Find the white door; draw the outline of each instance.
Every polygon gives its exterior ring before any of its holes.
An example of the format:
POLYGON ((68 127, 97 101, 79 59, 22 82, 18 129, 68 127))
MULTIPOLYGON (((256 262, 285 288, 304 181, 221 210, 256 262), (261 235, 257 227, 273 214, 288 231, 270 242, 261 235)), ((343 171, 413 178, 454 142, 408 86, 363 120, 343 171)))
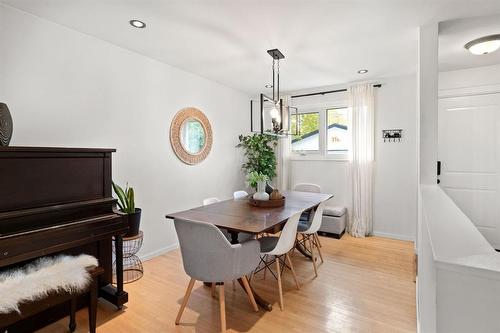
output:
POLYGON ((500 125, 500 93, 483 95, 443 98, 439 100, 438 143, 438 158, 441 162, 441 168, 440 185, 459 207, 472 221, 494 248, 500 249, 500 125))

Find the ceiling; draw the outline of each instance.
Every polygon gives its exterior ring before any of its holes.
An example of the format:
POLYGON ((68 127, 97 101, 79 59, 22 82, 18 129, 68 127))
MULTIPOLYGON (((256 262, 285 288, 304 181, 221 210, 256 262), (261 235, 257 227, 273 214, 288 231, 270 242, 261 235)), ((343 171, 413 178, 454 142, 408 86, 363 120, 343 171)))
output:
POLYGON ((500 0, 376 0, 353 0, 349 1, 323 0, 145 0, 0 0, 4 3, 41 17, 218 82, 250 94, 266 91, 265 84, 271 82, 271 59, 265 50, 278 47, 287 57, 281 63, 282 90, 289 91, 415 72, 417 60, 417 27, 430 21, 482 15, 486 13, 500 13, 500 0), (135 17, 147 23, 146 29, 132 28, 127 22, 135 17), (367 68, 368 74, 359 75, 356 70, 367 68))
POLYGON ((463 47, 469 41, 482 37, 495 34, 500 34, 500 15, 489 16, 451 20, 439 23, 439 67, 441 71, 446 71, 498 64, 500 64, 500 50, 486 55, 473 55, 463 47))

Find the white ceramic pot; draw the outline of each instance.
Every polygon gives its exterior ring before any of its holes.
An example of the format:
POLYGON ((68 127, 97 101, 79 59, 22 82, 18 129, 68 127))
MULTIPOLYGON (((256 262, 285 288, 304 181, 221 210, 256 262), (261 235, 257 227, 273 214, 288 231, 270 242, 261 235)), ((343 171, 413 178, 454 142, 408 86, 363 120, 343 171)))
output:
POLYGON ((266 187, 266 181, 261 181, 257 183, 257 192, 253 195, 253 199, 256 200, 266 201, 269 200, 269 193, 268 195, 265 191, 266 187))

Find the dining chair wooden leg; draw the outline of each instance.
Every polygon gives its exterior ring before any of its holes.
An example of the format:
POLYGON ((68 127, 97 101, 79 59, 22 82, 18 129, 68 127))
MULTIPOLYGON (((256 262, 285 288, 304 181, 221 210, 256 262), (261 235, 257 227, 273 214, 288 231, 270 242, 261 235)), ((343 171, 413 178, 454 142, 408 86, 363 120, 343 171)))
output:
POLYGON ((243 276, 241 279, 246 292, 249 299, 250 303, 256 313, 257 311, 258 313, 259 309, 256 302, 254 297, 253 292, 249 284, 248 280, 246 276, 243 276))
POLYGON ((216 283, 213 282, 211 285, 211 294, 214 299, 216 296, 216 283))
POLYGON ((281 311, 285 310, 284 309, 283 298, 282 286, 281 275, 280 262, 278 257, 277 256, 275 261, 276 261, 277 276, 279 295, 279 302, 281 311))
POLYGON ((193 278, 191 278, 186 291, 177 316, 175 322, 176 325, 178 325, 183 312, 185 307, 186 306, 191 293, 193 287, 196 280, 193 278))
POLYGON ((313 264, 315 275, 316 278, 318 275, 317 271, 316 258, 314 252, 314 245, 312 239, 311 240, 312 235, 309 235, 309 243, 310 247, 311 257, 313 264))
POLYGON ((319 247, 322 247, 322 245, 319 238, 318 233, 314 234, 316 235, 316 238, 318 242, 319 247))
POLYGON ((299 243, 298 235, 297 233, 294 245, 292 249, 292 253, 291 256, 294 256, 295 252, 295 250, 297 246, 299 243))
POLYGON ((297 289, 300 290, 300 286, 297 278, 296 273, 294 269, 293 264, 290 257, 288 253, 285 256, 293 276, 297 289))
POLYGON ((307 235, 303 234, 301 234, 302 236, 302 243, 305 251, 307 252, 308 250, 307 246, 308 240, 309 239, 307 235))
POLYGON ((249 281, 251 282, 252 280, 255 276, 255 271, 257 268, 255 270, 254 269, 250 275, 249 281))
POLYGON ((322 254, 321 247, 317 233, 315 233, 314 236, 316 247, 317 249, 322 263, 324 263, 324 260, 322 254))
MULTIPOLYGON (((267 268, 264 268, 264 275, 263 279, 265 280, 266 279, 267 269, 269 268, 265 267, 267 268)), ((267 262, 268 256, 266 255, 265 254, 264 259, 265 264, 267 267, 267 262)))
POLYGON ((221 332, 224 333, 226 332, 226 322, 225 305, 224 286, 224 284, 221 284, 219 288, 219 296, 220 312, 221 332))

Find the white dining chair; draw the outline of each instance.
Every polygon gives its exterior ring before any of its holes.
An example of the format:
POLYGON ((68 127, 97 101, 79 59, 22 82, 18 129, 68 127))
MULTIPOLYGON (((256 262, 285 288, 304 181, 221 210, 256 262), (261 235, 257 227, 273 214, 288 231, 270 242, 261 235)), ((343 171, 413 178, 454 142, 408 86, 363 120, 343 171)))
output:
POLYGON ((246 191, 242 191, 243 190, 239 191, 235 191, 233 194, 233 197, 235 200, 242 199, 248 196, 248 193, 246 191))
POLYGON ((294 186, 294 191, 307 192, 317 193, 321 193, 321 188, 319 185, 310 183, 299 183, 294 186))
POLYGON ((317 271, 316 258, 314 252, 316 248, 321 258, 322 263, 324 262, 320 247, 319 240, 317 232, 321 226, 323 213, 324 207, 325 209, 326 202, 321 202, 315 210, 311 223, 309 225, 305 223, 298 223, 298 233, 296 242, 303 246, 306 250, 310 252, 316 278, 318 275, 317 271), (302 236, 300 241, 298 235, 302 236))
POLYGON ((280 310, 284 310, 281 274, 283 268, 287 267, 291 270, 297 289, 301 289, 291 260, 288 254, 294 246, 297 233, 298 222, 302 211, 300 211, 290 217, 283 228, 279 237, 273 236, 266 236, 259 238, 261 257, 261 262, 252 275, 254 275, 263 270, 269 270, 273 276, 277 279, 278 283, 280 310), (275 263, 276 269, 276 276, 270 268, 274 262, 275 263), (274 260, 269 261, 267 260, 269 256, 274 256, 274 260))
MULTIPOLYGON (((294 190, 297 191, 304 192, 317 193, 321 193, 321 188, 319 185, 311 183, 299 183, 294 186, 294 190)), ((310 212, 306 211, 301 216, 299 224, 305 223, 308 224, 311 219, 310 218, 310 212)), ((318 237, 317 241, 320 247, 322 246, 320 241, 318 237)))
POLYGON ((211 198, 207 198, 203 200, 203 206, 205 206, 210 205, 215 203, 220 202, 220 199, 219 199, 215 197, 209 197, 211 198))

